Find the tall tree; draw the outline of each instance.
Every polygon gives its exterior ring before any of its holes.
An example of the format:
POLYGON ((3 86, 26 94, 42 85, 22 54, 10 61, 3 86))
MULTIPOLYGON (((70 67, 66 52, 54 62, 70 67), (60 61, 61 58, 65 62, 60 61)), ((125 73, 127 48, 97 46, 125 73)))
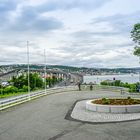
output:
POLYGON ((136 45, 135 46, 134 51, 134 55, 139 56, 140 58, 140 23, 136 23, 138 24, 135 24, 131 32, 131 36, 136 45))
MULTIPOLYGON (((13 76, 11 80, 8 82, 13 83, 11 84, 19 89, 22 89, 24 85, 25 86, 28 86, 28 76, 23 74, 18 77, 13 76)), ((36 88, 42 88, 43 86, 43 81, 41 77, 40 78, 39 74, 35 73, 30 73, 29 78, 30 76, 30 86, 31 90, 35 89, 36 88)))

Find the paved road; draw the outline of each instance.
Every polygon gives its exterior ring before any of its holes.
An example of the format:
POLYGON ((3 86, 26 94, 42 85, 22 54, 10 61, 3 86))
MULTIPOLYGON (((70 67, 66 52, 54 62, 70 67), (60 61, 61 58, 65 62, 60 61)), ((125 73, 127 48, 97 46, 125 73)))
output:
POLYGON ((127 122, 123 123, 107 124, 98 124, 96 125, 70 121, 64 119, 67 112, 75 101, 80 99, 89 98, 106 97, 117 96, 121 95, 118 93, 114 93, 102 91, 98 91, 86 92, 72 91, 74 92, 68 92, 46 96, 18 106, 9 109, 4 111, 0 112, 0 140, 140 140, 140 121, 127 122))

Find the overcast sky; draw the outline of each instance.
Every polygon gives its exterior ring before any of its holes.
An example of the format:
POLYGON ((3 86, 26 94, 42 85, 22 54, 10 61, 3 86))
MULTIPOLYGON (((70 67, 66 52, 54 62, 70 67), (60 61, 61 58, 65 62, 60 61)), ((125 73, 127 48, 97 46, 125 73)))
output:
POLYGON ((46 54, 47 64, 53 64, 77 66, 94 67, 105 67, 109 68, 114 67, 134 67, 139 66, 137 57, 133 56, 133 51, 134 45, 130 36, 130 32, 132 29, 134 24, 140 22, 140 0, 0 0, 0 64, 27 63, 26 46, 27 39, 29 40, 30 54, 30 63, 37 64, 43 64, 43 57, 44 49, 46 49, 46 54))

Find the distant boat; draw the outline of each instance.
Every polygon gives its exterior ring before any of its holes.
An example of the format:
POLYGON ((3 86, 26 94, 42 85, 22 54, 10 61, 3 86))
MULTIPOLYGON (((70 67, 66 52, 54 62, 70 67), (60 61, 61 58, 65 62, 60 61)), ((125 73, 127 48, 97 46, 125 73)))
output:
POLYGON ((131 76, 134 76, 133 72, 132 74, 131 72, 131 76))

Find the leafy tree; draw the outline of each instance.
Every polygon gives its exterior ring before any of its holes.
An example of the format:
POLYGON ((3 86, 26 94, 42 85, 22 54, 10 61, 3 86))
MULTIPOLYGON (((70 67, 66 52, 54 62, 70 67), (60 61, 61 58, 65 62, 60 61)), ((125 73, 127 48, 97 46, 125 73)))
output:
MULTIPOLYGON (((28 75, 25 75, 23 74, 18 77, 14 77, 14 75, 10 81, 9 81, 11 84, 19 89, 22 89, 23 87, 23 91, 26 91, 26 89, 28 85, 28 75)), ((43 85, 43 81, 40 76, 36 73, 30 73, 29 77, 30 81, 30 86, 31 90, 35 89, 36 88, 41 88, 43 85)))
POLYGON ((46 81, 48 84, 50 88, 52 85, 51 78, 49 76, 46 80, 46 81))
POLYGON ((135 43, 136 45, 134 49, 134 55, 139 56, 140 58, 140 23, 136 23, 138 24, 135 24, 131 32, 131 37, 135 43))
POLYGON ((30 73, 30 84, 31 90, 37 88, 35 87, 41 88, 43 85, 43 81, 40 76, 36 73, 30 73))
POLYGON ((20 89, 20 88, 24 87, 22 86, 27 84, 27 82, 26 77, 23 75, 18 76, 20 77, 15 77, 14 75, 10 81, 11 84, 16 87, 20 89))

